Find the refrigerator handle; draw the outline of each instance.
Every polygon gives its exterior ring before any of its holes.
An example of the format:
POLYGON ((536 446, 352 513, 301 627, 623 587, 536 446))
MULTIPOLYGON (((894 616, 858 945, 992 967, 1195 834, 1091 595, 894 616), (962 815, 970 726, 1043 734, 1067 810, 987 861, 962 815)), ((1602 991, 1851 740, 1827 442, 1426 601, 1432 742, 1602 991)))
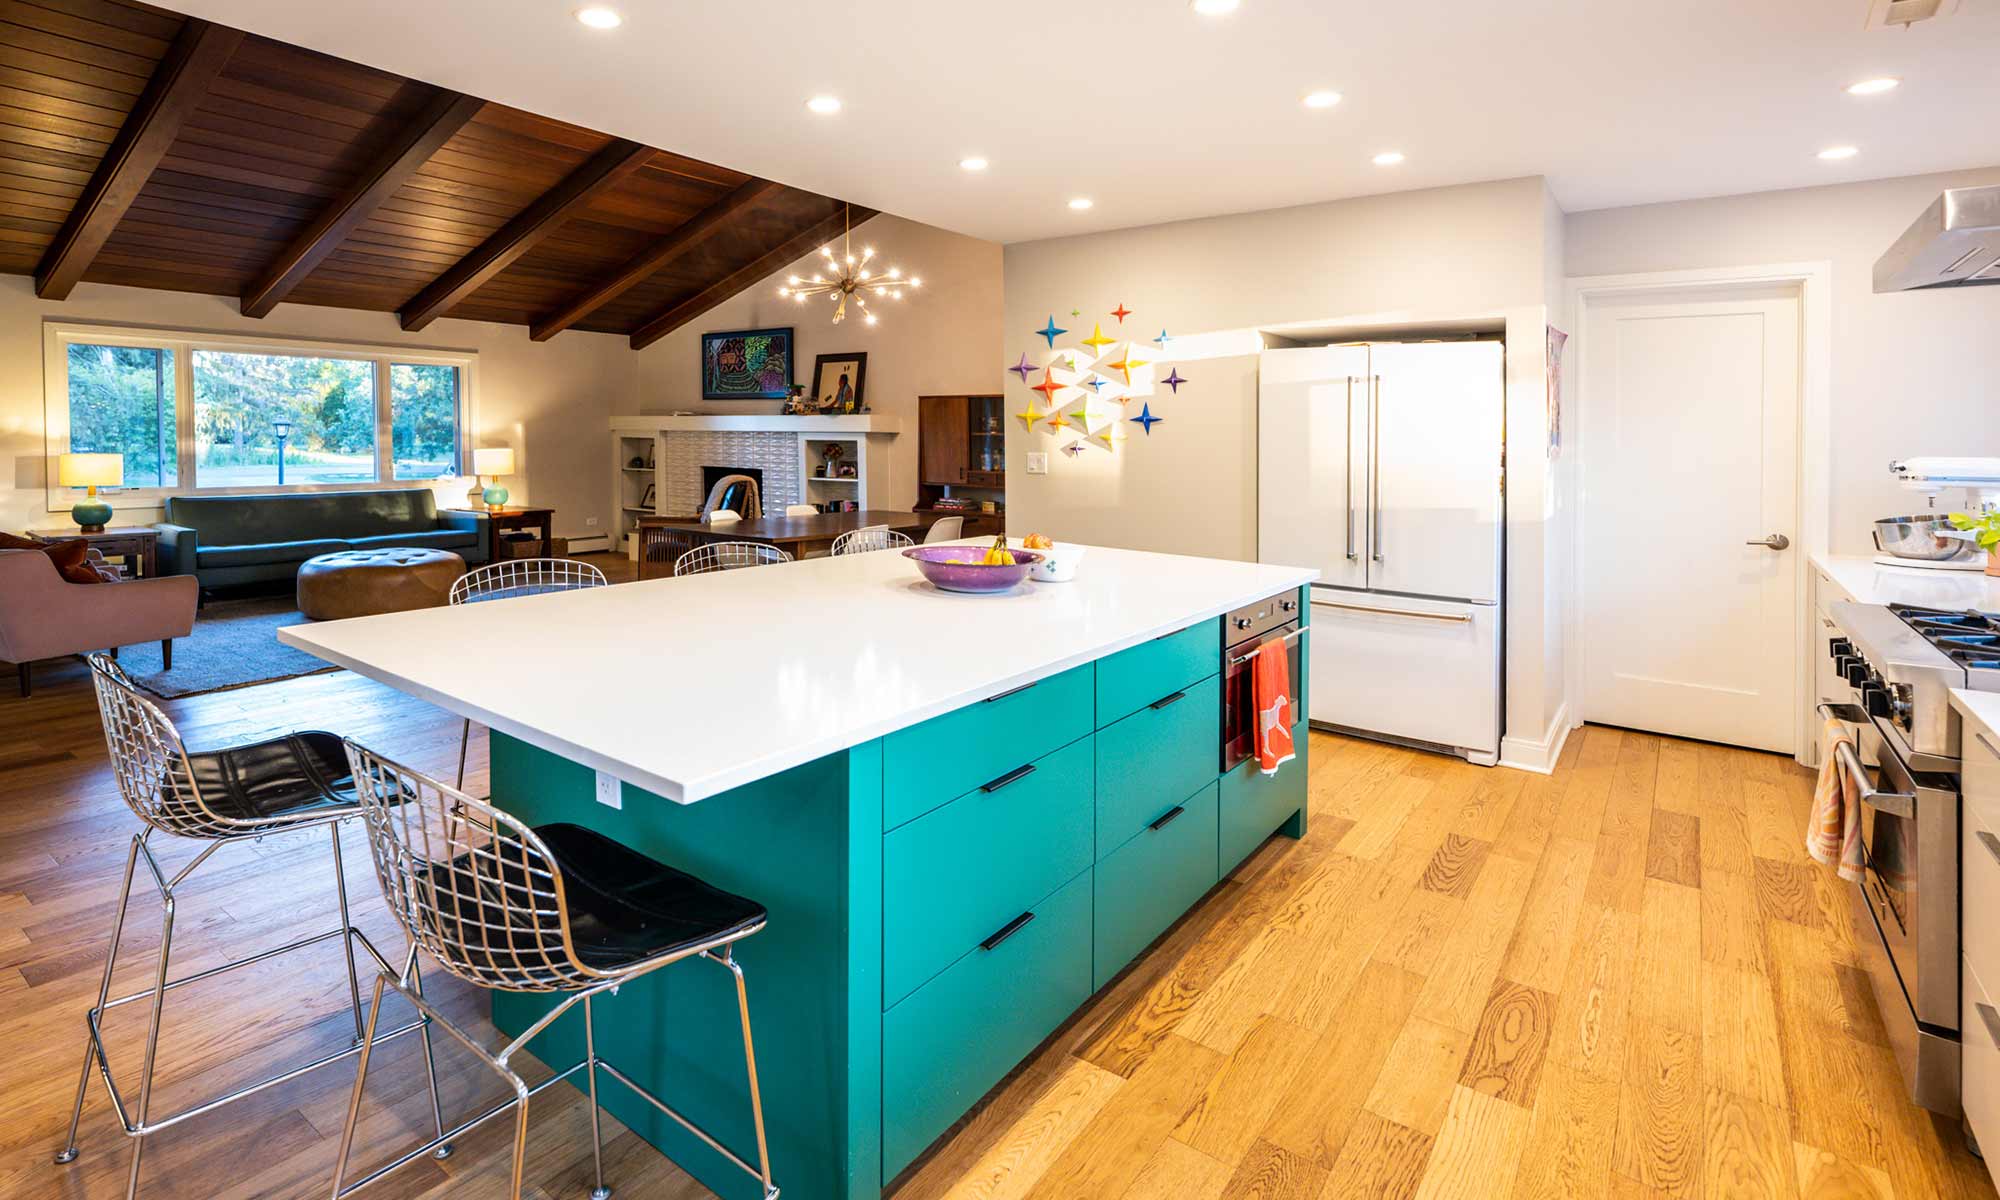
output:
POLYGON ((1354 509, 1352 489, 1352 417, 1354 376, 1346 377, 1346 405, 1345 426, 1346 436, 1343 440, 1347 450, 1343 467, 1343 485, 1346 514, 1345 523, 1346 557, 1350 562, 1358 558, 1355 542, 1353 525, 1354 509))
POLYGON ((1368 526, 1371 543, 1371 558, 1378 563, 1383 560, 1380 497, 1379 444, 1379 420, 1381 376, 1377 374, 1370 378, 1371 390, 1369 400, 1369 470, 1370 510, 1368 526))

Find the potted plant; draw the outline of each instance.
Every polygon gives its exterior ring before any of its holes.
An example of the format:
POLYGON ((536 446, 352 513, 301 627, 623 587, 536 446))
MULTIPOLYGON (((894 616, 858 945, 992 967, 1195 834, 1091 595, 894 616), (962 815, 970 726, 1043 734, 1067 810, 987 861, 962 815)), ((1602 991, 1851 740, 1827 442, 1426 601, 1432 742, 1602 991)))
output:
POLYGON ((2000 510, 1991 510, 1976 514, 1957 512, 1949 514, 1948 519, 1954 528, 1972 534, 1972 539, 1988 556, 1985 574, 1992 576, 2000 576, 2000 510))

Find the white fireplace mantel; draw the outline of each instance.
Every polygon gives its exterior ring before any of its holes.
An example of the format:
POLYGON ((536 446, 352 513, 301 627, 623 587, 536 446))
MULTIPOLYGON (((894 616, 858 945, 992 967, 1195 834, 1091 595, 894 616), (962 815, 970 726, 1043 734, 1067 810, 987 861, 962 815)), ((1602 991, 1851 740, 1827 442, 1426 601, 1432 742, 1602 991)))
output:
POLYGON ((893 437, 900 433, 899 421, 877 414, 808 416, 790 416, 779 414, 689 414, 683 415, 631 414, 612 416, 610 424, 613 432, 627 435, 678 432, 771 432, 816 435, 876 435, 893 437))

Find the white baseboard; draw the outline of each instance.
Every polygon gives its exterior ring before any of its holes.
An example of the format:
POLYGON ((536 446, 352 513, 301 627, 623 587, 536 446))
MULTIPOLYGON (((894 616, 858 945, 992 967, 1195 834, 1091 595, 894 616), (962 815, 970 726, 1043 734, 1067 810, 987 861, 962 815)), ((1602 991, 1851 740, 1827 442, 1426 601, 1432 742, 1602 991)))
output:
POLYGON ((1544 774, 1551 774, 1560 757, 1566 739, 1575 725, 1569 714, 1569 707, 1566 702, 1559 710, 1540 739, 1504 737, 1501 744, 1499 765, 1544 774))
POLYGON ((597 534, 581 537, 572 537, 567 539, 569 553, 574 554, 608 551, 612 548, 608 535, 597 534))

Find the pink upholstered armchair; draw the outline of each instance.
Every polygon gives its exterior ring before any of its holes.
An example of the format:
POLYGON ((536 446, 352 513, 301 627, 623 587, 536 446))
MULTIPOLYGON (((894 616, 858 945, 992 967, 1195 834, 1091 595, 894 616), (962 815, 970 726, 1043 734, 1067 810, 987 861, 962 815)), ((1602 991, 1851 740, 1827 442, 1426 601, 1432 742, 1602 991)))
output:
POLYGON ((171 668, 172 639, 191 633, 199 585, 193 576, 175 576, 81 585, 63 580, 48 555, 38 550, 0 550, 0 661, 15 663, 22 697, 31 695, 33 661, 160 640, 164 663, 171 668))

